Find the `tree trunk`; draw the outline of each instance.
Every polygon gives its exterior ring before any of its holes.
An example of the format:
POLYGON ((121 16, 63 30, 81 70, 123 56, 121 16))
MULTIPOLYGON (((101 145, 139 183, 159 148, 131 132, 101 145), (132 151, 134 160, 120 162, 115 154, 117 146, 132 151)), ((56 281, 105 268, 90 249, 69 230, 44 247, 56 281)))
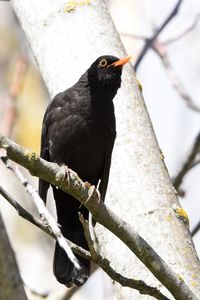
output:
POLYGON ((0 213, 0 299, 5 300, 25 300, 27 299, 24 288, 22 280, 19 272, 14 253, 10 244, 4 224, 0 213))
MULTIPOLYGON (((148 242, 159 254, 188 285, 200 299, 200 287, 198 283, 200 274, 200 264, 187 227, 184 222, 188 220, 180 208, 166 169, 143 99, 142 95, 138 87, 132 67, 130 65, 124 68, 122 80, 122 87, 114 99, 117 123, 117 138, 114 150, 108 192, 106 202, 115 212, 127 221, 131 223, 148 242)), ((78 1, 72 1, 70 6, 65 0, 44 0, 40 1, 22 0, 10 0, 24 30, 40 68, 42 74, 51 96, 66 89, 76 82, 80 76, 99 55, 110 54, 120 57, 125 56, 125 52, 103 0, 82 1, 78 6, 78 1)), ((129 250, 116 238, 109 232, 100 226, 96 226, 102 251, 112 262, 112 266, 124 275, 144 280, 148 283, 160 288, 160 284, 129 250)), ((113 283, 116 295, 115 299, 148 299, 151 297, 139 295, 136 291, 125 288, 113 283)))

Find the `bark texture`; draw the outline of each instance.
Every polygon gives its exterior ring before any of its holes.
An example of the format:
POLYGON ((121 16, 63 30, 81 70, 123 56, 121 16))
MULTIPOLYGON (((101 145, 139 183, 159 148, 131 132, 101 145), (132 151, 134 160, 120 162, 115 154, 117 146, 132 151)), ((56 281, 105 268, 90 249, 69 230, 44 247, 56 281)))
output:
MULTIPOLYGON (((157 143, 141 92, 138 87, 132 67, 130 65, 124 69, 122 80, 122 87, 114 100, 117 123, 117 138, 114 149, 109 186, 106 202, 113 211, 119 215, 136 229, 185 282, 189 285, 196 295, 200 298, 200 288, 199 284, 200 266, 187 226, 187 218, 183 211, 180 207, 163 160, 163 156, 157 143)), ((126 54, 103 0, 81 1, 74 1, 52 0, 35 1, 27 0, 12 0, 11 3, 25 32, 51 96, 65 89, 75 83, 82 74, 99 55, 110 54, 120 57, 126 54)), ((105 229, 98 225, 98 235, 102 250, 112 263, 114 268, 124 275, 144 280, 150 284, 160 287, 158 282, 130 251, 115 237, 105 229)), ((136 292, 114 283, 115 299, 149 299, 149 296, 141 296, 136 292)))
POLYGON ((5 300, 27 300, 22 280, 19 273, 18 267, 16 261, 15 256, 10 243, 8 237, 2 218, 0 213, 0 299, 5 300))

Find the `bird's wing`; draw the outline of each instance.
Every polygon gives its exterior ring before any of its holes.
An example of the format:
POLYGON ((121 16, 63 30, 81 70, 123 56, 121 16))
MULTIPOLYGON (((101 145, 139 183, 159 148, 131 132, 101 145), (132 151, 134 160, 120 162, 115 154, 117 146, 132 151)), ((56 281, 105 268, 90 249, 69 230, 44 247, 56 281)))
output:
MULTIPOLYGON (((49 159, 49 154, 47 146, 46 129, 44 124, 43 126, 42 132, 41 145, 41 151, 40 156, 44 159, 48 161, 49 159)), ((46 205, 46 201, 47 193, 49 187, 49 183, 46 181, 42 179, 39 179, 39 194, 40 196, 43 200, 46 205)))
POLYGON ((109 177, 111 161, 112 149, 113 149, 113 145, 114 144, 110 145, 109 149, 107 149, 105 156, 104 166, 99 187, 99 189, 101 196, 101 200, 104 202, 107 189, 109 177))
MULTIPOLYGON (((62 98, 63 93, 58 93, 60 94, 57 94, 49 105, 45 113, 43 121, 42 133, 41 142, 41 149, 40 156, 44 159, 48 161, 52 161, 50 155, 48 132, 50 128, 57 118, 57 114, 58 112, 57 108, 62 106, 63 104, 63 96, 62 98)), ((47 192, 50 184, 46 181, 42 179, 39 179, 39 194, 42 199, 46 203, 47 192)))

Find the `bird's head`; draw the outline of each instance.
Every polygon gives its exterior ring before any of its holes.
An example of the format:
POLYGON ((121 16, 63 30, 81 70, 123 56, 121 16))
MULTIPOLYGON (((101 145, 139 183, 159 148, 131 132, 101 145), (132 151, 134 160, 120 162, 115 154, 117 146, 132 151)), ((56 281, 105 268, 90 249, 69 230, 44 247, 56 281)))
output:
POLYGON ((131 58, 131 56, 123 57, 125 58, 120 59, 114 56, 107 55, 99 57, 93 64, 92 64, 88 70, 88 77, 89 83, 93 86, 105 87, 107 89, 117 90, 120 87, 121 83, 121 78, 122 68, 131 58))

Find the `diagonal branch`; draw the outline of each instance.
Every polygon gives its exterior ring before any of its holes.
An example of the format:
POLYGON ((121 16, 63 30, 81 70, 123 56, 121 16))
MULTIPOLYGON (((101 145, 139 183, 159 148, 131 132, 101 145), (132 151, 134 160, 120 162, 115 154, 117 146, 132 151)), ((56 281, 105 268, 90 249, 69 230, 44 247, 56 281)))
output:
POLYGON ((119 282, 123 286, 129 287, 138 290, 140 294, 152 296, 153 297, 160 300, 169 300, 169 298, 168 298, 161 293, 157 288, 149 286, 143 281, 141 280, 137 280, 129 278, 126 278, 122 275, 118 273, 110 266, 110 262, 105 258, 103 258, 98 254, 97 253, 95 249, 93 240, 90 233, 89 226, 88 222, 85 220, 82 214, 79 214, 79 218, 81 222, 84 229, 84 233, 88 244, 93 261, 97 264, 109 275, 112 280, 119 282))
POLYGON ((54 237, 54 236, 47 226, 46 226, 38 219, 32 215, 17 202, 12 196, 8 194, 6 190, 0 185, 0 194, 14 207, 17 212, 19 216, 27 220, 50 235, 50 236, 54 237))
MULTIPOLYGON (((71 249, 76 253, 87 259, 89 259, 96 263, 100 267, 114 280, 121 284, 123 286, 129 287, 138 290, 142 294, 146 294, 150 295, 155 298, 161 300, 168 300, 160 291, 153 287, 149 286, 144 282, 140 280, 136 280, 127 278, 121 275, 111 268, 110 263, 107 259, 103 258, 97 253, 90 252, 80 247, 68 240, 67 241, 71 249)), ((0 193, 16 210, 20 216, 33 224, 49 235, 53 238, 56 239, 49 227, 44 225, 41 221, 32 215, 25 209, 10 195, 8 193, 4 188, 0 186, 0 193)), ((35 293, 35 291, 32 292, 35 293)))
MULTIPOLYGON (((19 216, 28 221, 34 225, 39 228, 44 232, 48 234, 49 236, 56 240, 56 238, 52 231, 50 227, 45 225, 41 220, 35 217, 31 214, 23 207, 0 185, 0 193, 13 207, 17 212, 19 216)), ((81 247, 66 239, 70 247, 73 251, 75 253, 87 259, 91 259, 91 256, 89 252, 81 247)))
POLYGON ((136 61, 134 65, 135 71, 137 70, 143 58, 147 52, 149 48, 151 48, 154 42, 157 38, 158 36, 165 28, 169 23, 177 14, 183 1, 184 0, 178 0, 176 4, 173 8, 169 15, 167 17, 160 26, 161 27, 158 27, 151 38, 145 40, 145 43, 143 48, 141 51, 139 56, 136 61))
POLYGON ((57 223, 55 220, 46 208, 43 201, 40 197, 36 190, 35 190, 27 180, 19 169, 18 166, 13 164, 8 161, 7 157, 3 157, 2 159, 9 169, 13 172, 24 187, 28 194, 30 195, 38 210, 42 221, 47 226, 49 226, 56 239, 60 246, 61 247, 63 248, 66 253, 68 257, 78 270, 80 267, 79 263, 77 259, 74 255, 66 240, 62 234, 60 228, 59 228, 57 223))
POLYGON ((192 237, 193 236, 200 230, 200 221, 199 221, 192 230, 191 233, 192 237))
POLYGON ((6 137, 0 134, 0 146, 7 151, 7 156, 11 159, 28 169, 31 174, 39 177, 47 181, 68 193, 78 200, 91 212, 94 219, 116 235, 145 265, 154 275, 171 293, 175 299, 180 299, 180 294, 182 299, 182 300, 197 299, 197 298, 184 282, 182 278, 180 279, 169 267, 166 263, 153 249, 134 229, 130 224, 122 220, 101 201, 97 189, 82 181, 74 171, 68 169, 64 166, 60 167, 55 163, 51 163, 44 160, 34 153, 29 151, 18 145, 6 137))
MULTIPOLYGON (((162 42, 163 45, 168 46, 178 41, 184 37, 193 30, 194 30, 200 20, 200 12, 196 14, 196 15, 190 24, 185 27, 183 30, 172 37, 171 37, 162 42)), ((139 40, 143 41, 148 40, 151 38, 149 37, 141 34, 137 34, 125 32, 120 32, 120 35, 124 37, 130 38, 135 40, 139 40)), ((153 47, 154 42, 151 46, 152 49, 153 47)), ((155 41, 159 38, 157 36, 157 38, 155 41)))
POLYGON ((178 94, 183 101, 185 102, 188 107, 194 111, 199 113, 200 112, 200 108, 196 105, 191 97, 186 90, 178 75, 176 73, 171 63, 164 43, 161 42, 157 39, 154 43, 152 47, 152 48, 160 58, 163 65, 164 66, 170 80, 171 84, 174 89, 178 94))
POLYGON ((183 164, 181 168, 173 180, 173 185, 178 192, 181 185, 185 175, 196 165, 195 161, 197 157, 200 153, 200 132, 199 132, 190 151, 183 164))
POLYGON ((168 39, 164 42, 163 42, 166 46, 171 44, 181 39, 187 34, 193 30, 197 25, 200 19, 200 12, 199 12, 192 21, 191 24, 182 30, 182 32, 181 32, 173 37, 172 37, 168 39))

